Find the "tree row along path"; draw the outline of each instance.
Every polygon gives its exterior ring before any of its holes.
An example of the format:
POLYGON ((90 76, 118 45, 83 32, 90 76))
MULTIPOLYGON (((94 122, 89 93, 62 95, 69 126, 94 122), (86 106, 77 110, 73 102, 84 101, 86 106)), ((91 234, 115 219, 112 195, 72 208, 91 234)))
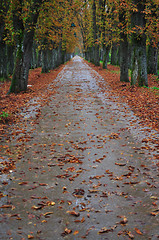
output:
POLYGON ((91 69, 80 57, 76 56, 64 68, 57 77, 54 83, 49 85, 49 90, 53 92, 52 86, 57 85, 56 94, 50 95, 46 104, 40 109, 41 114, 37 119, 38 109, 36 99, 32 100, 32 105, 29 110, 21 115, 24 119, 22 129, 14 137, 9 145, 11 151, 3 155, 3 149, 1 152, 4 159, 12 158, 16 166, 9 174, 2 174, 0 179, 1 183, 0 214, 0 239, 39 239, 43 240, 60 239, 88 239, 92 240, 103 239, 151 239, 155 240, 159 238, 158 227, 158 210, 157 153, 156 142, 145 140, 151 137, 156 140, 158 136, 154 130, 149 129, 145 132, 145 127, 141 127, 137 118, 125 103, 120 103, 118 98, 109 94, 109 88, 98 73, 91 69), (105 84, 105 92, 100 89, 100 83, 105 84), (24 132, 28 138, 23 139, 24 132))

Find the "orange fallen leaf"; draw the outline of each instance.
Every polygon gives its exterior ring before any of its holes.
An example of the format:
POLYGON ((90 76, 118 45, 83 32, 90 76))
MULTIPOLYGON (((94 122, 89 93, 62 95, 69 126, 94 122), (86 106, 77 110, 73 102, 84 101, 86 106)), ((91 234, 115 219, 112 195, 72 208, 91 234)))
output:
POLYGON ((37 210, 39 210, 43 208, 43 206, 37 206, 33 205, 32 208, 32 209, 37 210))
POLYGON ((21 182, 17 184, 21 185, 25 185, 29 183, 27 182, 21 182))
POLYGON ((69 212, 69 214, 77 217, 80 216, 80 213, 78 213, 74 211, 67 211, 68 214, 69 212))
POLYGON ((13 208, 13 205, 2 205, 0 208, 13 208))
POLYGON ((130 239, 134 239, 134 235, 130 232, 127 232, 127 236, 128 235, 130 239))
POLYGON ((64 232, 60 235, 64 237, 67 235, 73 232, 71 231, 73 230, 66 228, 65 228, 64 232))
POLYGON ((98 232, 98 234, 107 233, 111 231, 111 229, 106 229, 108 228, 104 227, 98 232))
POLYGON ((124 216, 123 220, 120 221, 120 224, 126 224, 128 221, 129 220, 125 217, 124 216))
POLYGON ((159 213, 159 211, 154 212, 156 211, 149 213, 153 216, 157 216, 159 213))
POLYGON ((138 228, 135 228, 136 233, 140 235, 144 235, 143 234, 138 228))
POLYGON ((39 183, 40 186, 47 186, 49 184, 43 183, 39 183))
POLYGON ((95 193, 99 192, 99 190, 93 189, 91 189, 87 190, 91 193, 95 193))
POLYGON ((76 235, 80 232, 78 231, 76 231, 72 234, 75 235, 76 235))
POLYGON ((47 213, 43 214, 46 218, 48 216, 54 213, 52 212, 45 212, 47 213))
POLYGON ((35 237, 32 235, 28 235, 28 239, 33 239, 35 237))
POLYGON ((115 165, 121 166, 125 166, 127 164, 125 163, 115 163, 115 165))

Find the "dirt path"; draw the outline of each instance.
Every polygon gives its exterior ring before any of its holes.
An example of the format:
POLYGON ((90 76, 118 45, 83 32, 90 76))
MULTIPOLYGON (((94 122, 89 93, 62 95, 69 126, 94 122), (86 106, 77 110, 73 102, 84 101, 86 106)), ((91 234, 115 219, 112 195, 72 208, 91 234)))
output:
POLYGON ((15 160, 19 159, 14 173, 0 175, 1 185, 0 239, 39 239, 43 240, 60 239, 87 239, 91 240, 104 239, 151 239, 155 240, 159 239, 158 226, 158 208, 157 157, 158 153, 154 145, 146 140, 150 137, 158 138, 157 133, 148 128, 146 134, 141 127, 138 120, 124 103, 119 103, 117 98, 109 95, 109 89, 106 85, 106 91, 102 92, 98 84, 103 79, 77 56, 62 70, 55 81, 58 87, 57 94, 50 97, 46 105, 42 108, 40 117, 36 119, 33 114, 34 107, 24 117, 25 123, 19 136, 15 136, 10 147, 12 153, 5 154, 6 158, 12 156, 15 160), (23 137, 24 129, 28 132, 28 137, 21 143, 18 138, 23 137))

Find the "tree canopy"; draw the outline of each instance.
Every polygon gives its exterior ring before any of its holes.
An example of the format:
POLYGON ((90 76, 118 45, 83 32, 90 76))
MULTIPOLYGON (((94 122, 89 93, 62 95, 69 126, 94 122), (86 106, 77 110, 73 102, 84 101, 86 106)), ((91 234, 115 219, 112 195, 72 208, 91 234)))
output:
MULTIPOLYGON (((128 67, 132 69, 132 84, 136 84, 139 78, 139 85, 147 85, 146 72, 142 76, 143 69, 147 68, 146 63, 146 53, 143 53, 151 46, 150 52, 158 53, 159 26, 159 20, 158 16, 159 2, 156 0, 115 0, 47 0, 14 0, 10 1, 2 0, 0 4, 0 19, 1 23, 0 32, 0 44, 1 46, 0 55, 6 56, 0 63, 0 70, 1 77, 5 76, 11 72, 8 65, 7 70, 4 71, 5 62, 9 62, 13 60, 8 60, 10 46, 13 48, 11 52, 16 53, 16 59, 14 56, 14 68, 10 92, 26 91, 27 87, 27 79, 30 66, 33 44, 36 48, 35 53, 42 51, 46 60, 45 52, 47 51, 47 59, 49 51, 58 51, 57 55, 64 61, 66 60, 65 55, 74 53, 78 49, 81 54, 83 53, 85 58, 95 63, 95 65, 99 65, 100 58, 103 60, 103 67, 106 68, 110 49, 120 46, 121 81, 129 81, 127 71, 128 67), (123 65, 127 62, 129 62, 127 67, 123 69, 123 65), (145 66, 139 63, 145 61, 145 66), (142 61, 138 56, 143 56, 142 61), (131 60, 129 54, 131 48, 131 60)), ((156 71, 151 69, 147 71, 156 71)))

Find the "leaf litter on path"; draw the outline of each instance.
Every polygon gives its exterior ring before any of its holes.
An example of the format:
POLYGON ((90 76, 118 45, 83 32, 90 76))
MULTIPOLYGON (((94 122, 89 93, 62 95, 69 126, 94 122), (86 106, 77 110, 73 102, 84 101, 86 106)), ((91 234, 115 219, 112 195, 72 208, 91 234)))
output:
MULTIPOLYGON (((78 59, 68 63, 62 72, 63 78, 60 77, 55 81, 58 87, 56 94, 49 95, 45 102, 45 107, 40 109, 40 114, 35 118, 31 119, 30 126, 25 123, 21 124, 23 136, 18 140, 21 147, 16 155, 17 149, 12 142, 12 151, 15 155, 15 159, 21 159, 18 164, 13 180, 8 186, 9 192, 5 206, 16 206, 2 209, 4 213, 2 222, 9 231, 10 225, 9 217, 6 226, 5 219, 8 213, 11 209, 21 216, 21 236, 37 237, 37 233, 41 238, 45 239, 51 237, 53 233, 57 238, 61 235, 63 237, 72 235, 89 239, 100 239, 101 234, 115 239, 120 233, 132 239, 140 235, 141 239, 152 235, 157 238, 157 233, 155 229, 156 218, 157 214, 154 217, 157 201, 156 191, 157 183, 155 177, 155 159, 151 158, 151 154, 145 154, 145 150, 150 152, 150 149, 142 149, 142 144, 147 144, 151 141, 136 142, 134 136, 130 133, 129 129, 117 115, 120 110, 120 106, 116 106, 112 101, 111 97, 107 99, 110 105, 103 103, 98 95, 98 90, 100 95, 100 89, 96 83, 96 79, 90 77, 89 68, 78 59), (77 84, 81 86, 77 93, 74 88, 77 84), (72 79, 68 78, 67 74, 72 71, 72 79), (27 128, 30 129, 29 136, 25 134, 27 128), (69 95, 69 102, 65 97, 69 95), (121 220, 118 220, 118 216, 121 216, 121 220), (25 130, 23 124, 27 125, 25 130), (84 84, 81 78, 85 79, 84 84), (109 223, 108 227, 105 223, 109 223), (51 202, 56 203, 52 205, 51 202)), ((15 224, 15 231, 11 233, 12 238, 16 238, 18 229, 16 221, 15 224)), ((123 110, 124 114, 127 115, 127 110, 123 110)), ((10 139, 8 145, 5 149, 9 149, 10 139)), ((102 82, 99 77, 99 83, 102 84, 102 82)), ((4 229, 2 235, 6 234, 4 229)), ((11 136, 18 136, 18 133, 11 136)), ((10 150, 10 157, 13 157, 10 150)))

